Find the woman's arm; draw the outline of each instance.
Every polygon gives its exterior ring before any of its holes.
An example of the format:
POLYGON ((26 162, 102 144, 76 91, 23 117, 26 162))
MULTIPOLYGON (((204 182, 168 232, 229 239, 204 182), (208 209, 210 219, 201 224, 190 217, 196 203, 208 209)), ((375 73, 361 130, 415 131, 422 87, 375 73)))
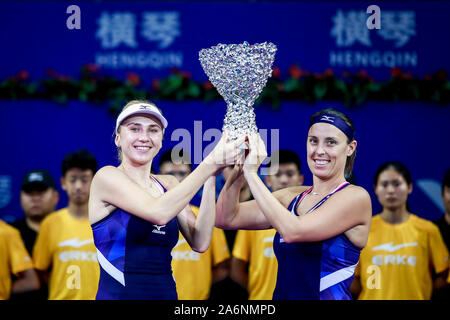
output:
MULTIPOLYGON (((92 201, 96 200, 119 208, 158 225, 164 225, 184 209, 203 183, 215 170, 214 166, 202 163, 181 183, 166 192, 161 196, 157 198, 152 196, 133 181, 122 171, 114 167, 110 166, 104 167, 99 170, 94 177, 91 186, 91 193, 92 201)), ((91 215, 97 212, 90 209, 89 212, 91 221, 93 220, 91 215)), ((99 220, 103 217, 98 217, 94 220, 99 220)))
POLYGON ((212 267, 212 284, 216 283, 223 280, 229 276, 230 264, 230 258, 227 259, 212 267))
POLYGON ((331 197, 326 203, 309 214, 299 217, 289 212, 270 192, 258 176, 257 171, 258 167, 267 155, 264 144, 259 135, 249 136, 249 144, 250 152, 244 164, 244 174, 253 195, 260 209, 268 221, 280 234, 283 238, 285 242, 310 242, 328 239, 346 231, 358 225, 369 225, 371 216, 371 202, 368 193, 362 188, 355 186, 350 186, 331 197))
POLYGON ((262 213, 254 200, 239 203, 239 197, 241 189, 245 182, 244 176, 238 167, 236 165, 232 174, 227 180, 219 195, 216 210, 216 227, 233 230, 238 229, 265 229, 270 228, 270 224, 262 213))
POLYGON ((12 285, 11 292, 14 294, 22 293, 34 290, 38 290, 40 288, 40 284, 38 276, 35 270, 33 269, 28 269, 18 273, 17 278, 18 276, 18 279, 14 281, 12 285))
MULTIPOLYGON (((271 223, 262 212, 256 200, 253 200, 240 203, 239 198, 240 191, 245 182, 245 178, 241 169, 236 165, 233 172, 227 180, 223 188, 220 193, 217 203, 216 212, 216 227, 233 230, 238 229, 247 229, 252 230, 267 229, 272 227, 271 223)), ((294 197, 306 189, 303 185, 279 190, 271 194, 271 197, 275 199, 283 208, 287 208, 294 197)), ((269 194, 271 192, 263 185, 269 194)))
POLYGON ((240 259, 233 256, 231 259, 231 263, 230 274, 231 279, 237 283, 242 287, 248 291, 248 267, 249 263, 246 261, 240 259))
POLYGON ((238 145, 243 143, 243 139, 239 139, 232 143, 226 143, 226 134, 224 134, 212 152, 206 158, 194 171, 179 184, 166 192, 161 196, 157 198, 153 197, 133 181, 122 171, 115 167, 109 166, 104 167, 97 172, 92 181, 89 208, 90 222, 98 221, 109 213, 102 209, 109 205, 118 207, 139 217, 159 225, 164 225, 183 210, 204 183, 208 177, 227 165, 234 164, 238 151, 238 145))
POLYGON ((299 217, 289 212, 270 192, 261 180, 258 175, 248 173, 246 177, 252 193, 267 220, 280 234, 286 243, 295 242, 309 242, 325 240, 344 232, 358 225, 370 223, 371 205, 369 196, 366 191, 359 187, 353 186, 347 188, 332 196, 325 204, 306 215, 299 217))
POLYGON ((214 176, 209 177, 204 186, 201 202, 198 214, 196 217, 188 205, 178 216, 178 220, 181 232, 186 240, 194 251, 201 252, 205 252, 209 247, 215 220, 215 187, 216 177, 214 176))
POLYGON ((356 300, 357 300, 359 296, 362 291, 361 278, 355 274, 354 279, 350 287, 350 291, 353 299, 356 300))

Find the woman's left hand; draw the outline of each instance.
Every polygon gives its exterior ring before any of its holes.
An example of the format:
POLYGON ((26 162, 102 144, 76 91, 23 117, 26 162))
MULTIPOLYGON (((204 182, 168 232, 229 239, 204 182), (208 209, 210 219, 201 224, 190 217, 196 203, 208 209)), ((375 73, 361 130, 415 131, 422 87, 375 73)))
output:
POLYGON ((210 165, 215 165, 216 169, 213 174, 218 174, 223 168, 230 165, 234 165, 239 157, 241 156, 242 152, 239 148, 245 141, 245 136, 240 137, 233 141, 229 141, 227 131, 224 131, 221 138, 217 144, 207 157, 204 160, 204 162, 210 165))
POLYGON ((243 166, 244 175, 252 173, 256 173, 261 164, 267 156, 267 152, 266 147, 258 132, 248 135, 248 144, 249 152, 245 159, 243 166))

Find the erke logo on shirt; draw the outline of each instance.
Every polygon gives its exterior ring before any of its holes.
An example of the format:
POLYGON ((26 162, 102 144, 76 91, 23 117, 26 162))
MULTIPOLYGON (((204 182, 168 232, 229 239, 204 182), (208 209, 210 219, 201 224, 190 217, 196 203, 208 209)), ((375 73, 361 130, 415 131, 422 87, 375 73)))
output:
POLYGON ((382 244, 372 248, 372 251, 377 251, 382 250, 390 252, 393 252, 399 249, 406 247, 417 246, 418 244, 417 242, 405 243, 397 245, 394 246, 392 241, 388 243, 382 244))
POLYGON ((93 243, 93 239, 82 240, 82 241, 77 238, 73 238, 68 240, 63 241, 58 244, 59 247, 71 246, 72 247, 79 248, 86 245, 90 243, 93 243))
MULTIPOLYGON (((386 255, 377 255, 372 257, 372 261, 373 265, 390 265, 388 264, 395 265, 404 265, 417 266, 417 257, 413 255, 410 256, 405 254, 388 254, 386 255)), ((407 247, 411 247, 418 246, 418 242, 405 243, 397 245, 394 245, 393 242, 389 242, 373 247, 371 251, 387 251, 391 253, 403 248, 407 247)))

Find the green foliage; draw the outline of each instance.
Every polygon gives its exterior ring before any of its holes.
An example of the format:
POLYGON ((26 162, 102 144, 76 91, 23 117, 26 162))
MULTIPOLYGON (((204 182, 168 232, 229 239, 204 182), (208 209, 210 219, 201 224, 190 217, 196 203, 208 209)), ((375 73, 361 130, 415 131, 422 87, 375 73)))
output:
MULTIPOLYGON (((59 74, 52 70, 47 71, 47 78, 33 82, 29 80, 29 75, 27 71, 23 71, 0 82, 0 99, 44 99, 65 103, 69 100, 77 100, 96 103, 108 101, 112 113, 116 112, 128 101, 133 99, 170 100, 180 101, 189 100, 201 100, 208 102, 223 99, 209 81, 203 83, 192 80, 190 72, 173 69, 170 75, 162 79, 153 79, 151 87, 143 86, 139 75, 135 73, 128 73, 124 81, 102 74, 99 67, 93 63, 82 67, 79 80, 59 74)), ((294 64, 288 69, 288 77, 281 81, 281 70, 274 66, 272 75, 256 102, 256 106, 265 101, 270 103, 273 109, 279 109, 282 101, 302 101, 313 103, 321 100, 332 101, 343 101, 347 107, 361 106, 368 101, 410 101, 433 102, 448 106, 450 100, 450 83, 447 79, 447 71, 441 70, 431 75, 426 75, 423 79, 414 77, 409 73, 404 73, 398 68, 392 69, 390 80, 382 82, 376 82, 363 70, 354 75, 344 72, 341 77, 337 77, 331 69, 326 70, 323 74, 311 73, 294 64)))

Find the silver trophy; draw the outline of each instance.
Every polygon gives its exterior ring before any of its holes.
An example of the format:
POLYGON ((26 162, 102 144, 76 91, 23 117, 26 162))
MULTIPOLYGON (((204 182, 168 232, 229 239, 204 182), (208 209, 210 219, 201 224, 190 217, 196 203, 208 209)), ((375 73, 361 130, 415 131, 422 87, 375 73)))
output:
POLYGON ((228 130, 230 140, 234 140, 243 135, 257 132, 253 104, 265 86, 268 78, 272 73, 272 66, 277 48, 274 44, 265 42, 251 45, 246 42, 239 44, 219 44, 208 49, 202 49, 199 53, 199 59, 203 69, 209 78, 210 81, 224 99, 227 104, 227 110, 222 130, 228 130))

